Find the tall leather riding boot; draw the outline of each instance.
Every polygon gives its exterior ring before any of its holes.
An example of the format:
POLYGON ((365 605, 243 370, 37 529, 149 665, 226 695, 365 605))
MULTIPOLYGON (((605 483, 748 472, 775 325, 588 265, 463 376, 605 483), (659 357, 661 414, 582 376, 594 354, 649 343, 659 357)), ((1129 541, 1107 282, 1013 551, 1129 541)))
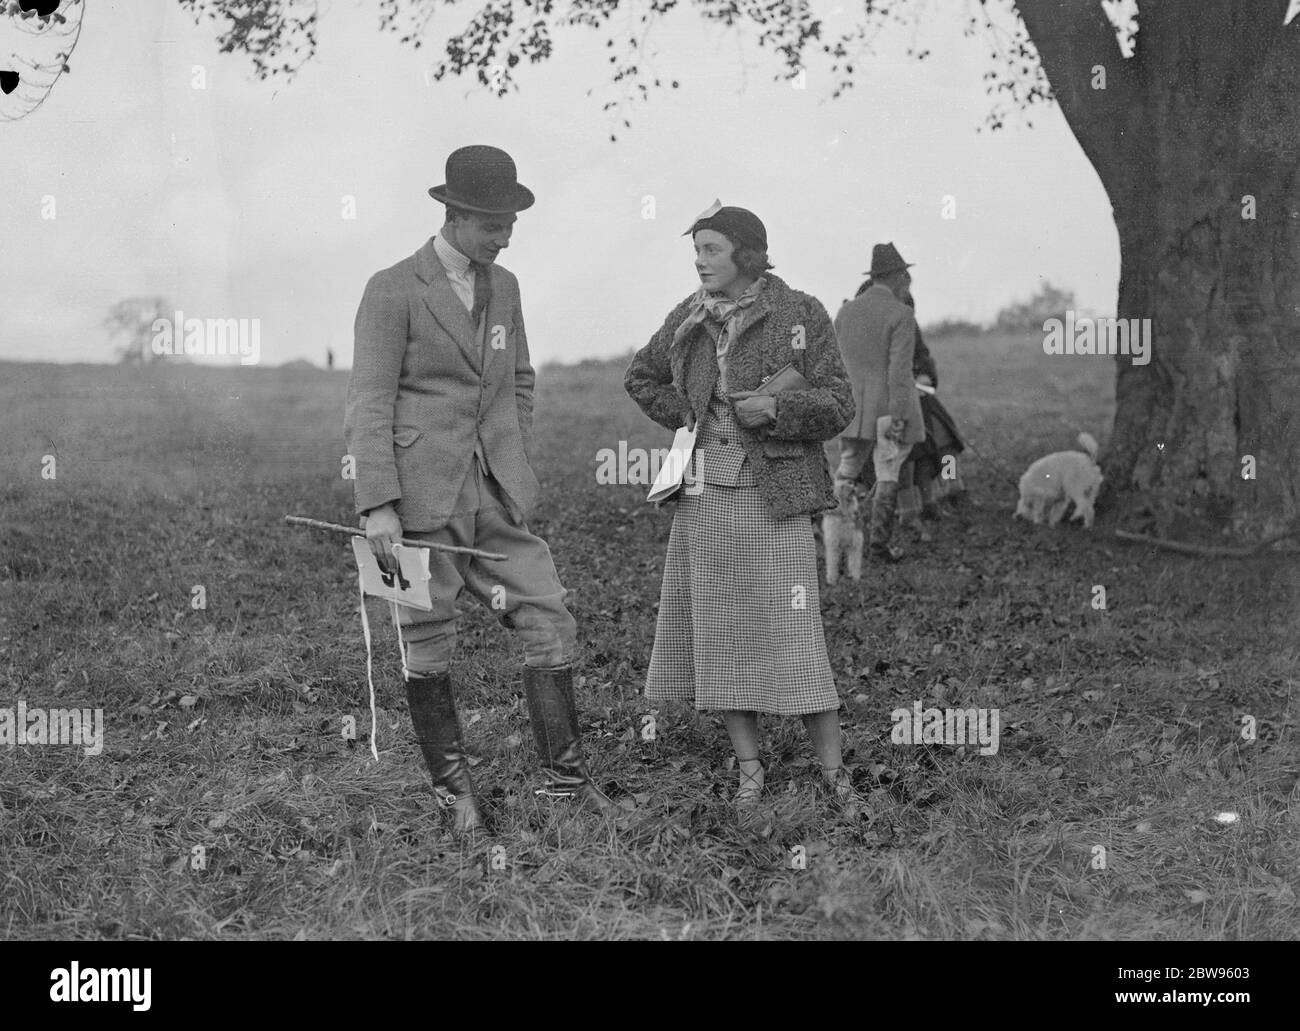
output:
POLYGON ((902 550, 890 545, 896 516, 899 486, 897 482, 879 481, 876 486, 873 497, 869 541, 869 551, 872 559, 897 563, 903 556, 902 550))
POLYGON ((523 683, 541 766, 546 782, 546 794, 572 796, 584 804, 610 816, 622 811, 594 785, 583 756, 574 700, 572 667, 568 665, 554 668, 524 667, 523 683))
POLYGON ((440 804, 453 812, 453 828, 458 835, 482 829, 483 822, 474 794, 469 765, 462 741, 462 733, 454 699, 451 674, 446 672, 438 674, 410 674, 406 684, 408 703, 416 738, 431 774, 434 792, 440 804))

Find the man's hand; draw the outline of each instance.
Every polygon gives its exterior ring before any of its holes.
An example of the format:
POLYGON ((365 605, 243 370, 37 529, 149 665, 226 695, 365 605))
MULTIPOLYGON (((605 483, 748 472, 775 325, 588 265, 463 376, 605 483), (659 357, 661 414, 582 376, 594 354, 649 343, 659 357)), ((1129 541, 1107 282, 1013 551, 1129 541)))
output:
POLYGON ((916 378, 916 382, 920 383, 926 386, 933 387, 934 385, 932 378, 926 373, 922 373, 916 378))
POLYGON ((392 544, 399 543, 402 533, 400 521, 393 505, 389 503, 370 510, 361 519, 361 527, 365 530, 368 543, 382 570, 391 573, 397 568, 396 560, 392 553, 392 544))
POLYGON ((689 431, 693 431, 695 427, 695 421, 696 423, 694 412, 688 408, 686 414, 684 427, 689 431))
POLYGON ((887 439, 892 441, 902 446, 907 419, 893 418, 885 435, 887 439))
POLYGON ((741 391, 727 394, 729 398, 733 401, 738 421, 746 429, 757 429, 776 422, 776 398, 770 395, 765 395, 752 391, 741 391))

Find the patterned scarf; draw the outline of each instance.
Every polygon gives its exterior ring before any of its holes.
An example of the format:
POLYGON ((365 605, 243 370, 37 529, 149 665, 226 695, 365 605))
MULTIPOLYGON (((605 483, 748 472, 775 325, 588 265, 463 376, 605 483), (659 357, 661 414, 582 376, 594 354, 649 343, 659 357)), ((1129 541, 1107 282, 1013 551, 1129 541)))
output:
POLYGON ((712 323, 721 330, 716 334, 715 347, 722 385, 726 390, 726 358, 731 345, 738 336, 743 319, 741 313, 756 301, 765 283, 765 278, 759 277, 735 301, 721 294, 710 294, 702 286, 693 298, 691 310, 674 333, 670 348, 670 353, 677 350, 696 327, 707 322, 712 323))

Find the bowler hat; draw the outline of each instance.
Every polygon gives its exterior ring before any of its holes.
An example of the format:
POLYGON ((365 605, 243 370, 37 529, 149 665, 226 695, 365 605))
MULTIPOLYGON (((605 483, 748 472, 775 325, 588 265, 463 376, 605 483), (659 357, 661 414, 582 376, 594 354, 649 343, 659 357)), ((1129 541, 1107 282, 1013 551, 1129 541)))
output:
POLYGON ((892 242, 873 245, 871 268, 863 274, 874 277, 882 275, 912 267, 913 263, 906 263, 892 242))
POLYGON ((429 189, 429 196, 449 206, 483 214, 501 214, 521 211, 533 205, 535 197, 529 189, 518 183, 515 163, 505 151, 487 145, 471 145, 456 150, 447 158, 445 173, 446 183, 429 189))

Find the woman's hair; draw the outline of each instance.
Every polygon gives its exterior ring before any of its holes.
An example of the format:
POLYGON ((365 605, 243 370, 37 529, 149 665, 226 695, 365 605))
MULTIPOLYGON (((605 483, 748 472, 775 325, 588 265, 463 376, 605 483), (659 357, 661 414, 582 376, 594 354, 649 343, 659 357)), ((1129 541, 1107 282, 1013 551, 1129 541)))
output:
POLYGON ((767 251, 740 245, 728 238, 733 245, 732 261, 743 275, 756 277, 775 266, 770 262, 767 251))

